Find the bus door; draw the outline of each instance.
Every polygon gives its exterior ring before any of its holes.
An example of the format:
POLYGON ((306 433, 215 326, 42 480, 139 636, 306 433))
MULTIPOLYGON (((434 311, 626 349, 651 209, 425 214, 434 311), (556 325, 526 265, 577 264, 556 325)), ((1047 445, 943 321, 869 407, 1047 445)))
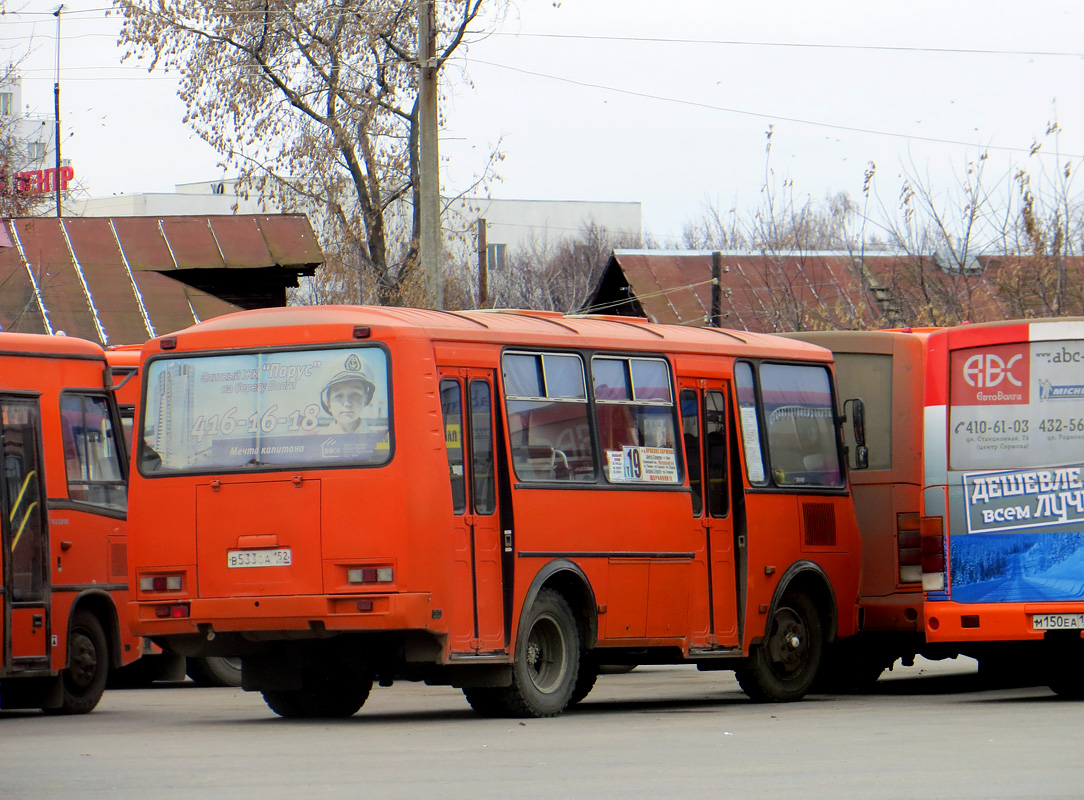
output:
POLYGON ((736 583, 737 545, 732 510, 732 496, 727 404, 729 393, 726 382, 715 380, 681 380, 680 397, 686 461, 692 496, 694 523, 704 536, 707 570, 708 615, 709 644, 718 647, 734 647, 740 644, 738 624, 741 606, 736 583))
POLYGON ((492 653, 506 650, 501 528, 498 501, 494 392, 495 374, 492 370, 470 369, 442 369, 440 386, 453 505, 454 567, 453 583, 454 601, 451 643, 453 653, 492 653))
POLYGON ((48 669, 50 654, 50 610, 46 563, 48 548, 41 452, 41 425, 37 398, 0 396, 0 438, 3 458, 2 485, 0 489, 0 545, 3 549, 3 627, 11 634, 3 636, 3 672, 9 675, 23 671, 48 669))

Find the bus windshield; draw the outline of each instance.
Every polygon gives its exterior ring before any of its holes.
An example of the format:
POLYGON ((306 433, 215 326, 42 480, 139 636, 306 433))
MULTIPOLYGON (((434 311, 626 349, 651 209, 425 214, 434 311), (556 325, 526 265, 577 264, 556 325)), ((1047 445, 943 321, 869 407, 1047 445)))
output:
POLYGON ((385 351, 376 345, 356 348, 237 353, 199 357, 158 358, 148 361, 139 463, 142 474, 196 471, 241 471, 273 466, 376 466, 391 459, 388 361, 385 351))

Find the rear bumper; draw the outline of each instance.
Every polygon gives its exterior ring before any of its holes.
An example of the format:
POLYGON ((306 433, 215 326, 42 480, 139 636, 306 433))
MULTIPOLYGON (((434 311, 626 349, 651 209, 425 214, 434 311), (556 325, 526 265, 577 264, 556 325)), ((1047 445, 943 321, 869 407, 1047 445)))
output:
POLYGON ((378 631, 425 630, 445 634, 442 609, 433 609, 431 594, 425 593, 399 593, 338 596, 313 596, 169 599, 129 602, 128 607, 129 623, 134 634, 150 637, 160 637, 214 632, 233 632, 257 634, 278 631, 378 631), (159 617, 159 608, 164 607, 188 606, 188 617, 159 617))
POLYGON ((1084 603, 965 604, 950 602, 926 601, 924 608, 926 641, 933 643, 952 643, 1017 642, 1042 641, 1047 631, 1033 629, 1033 614, 1084 614, 1084 603))

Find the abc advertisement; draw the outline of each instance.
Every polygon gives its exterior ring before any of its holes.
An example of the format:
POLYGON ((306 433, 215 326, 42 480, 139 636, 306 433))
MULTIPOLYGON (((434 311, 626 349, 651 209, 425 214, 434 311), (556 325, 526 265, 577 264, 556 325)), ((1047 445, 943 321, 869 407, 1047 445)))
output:
POLYGON ((1084 341, 1048 341, 982 347, 953 351, 951 361, 949 428, 950 466, 962 483, 967 535, 953 535, 951 548, 952 596, 958 602, 1034 602, 1084 599, 1084 341))

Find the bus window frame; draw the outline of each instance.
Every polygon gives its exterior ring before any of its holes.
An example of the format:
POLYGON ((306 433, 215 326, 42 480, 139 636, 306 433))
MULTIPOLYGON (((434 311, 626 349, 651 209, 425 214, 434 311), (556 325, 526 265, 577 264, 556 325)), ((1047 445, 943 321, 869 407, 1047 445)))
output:
POLYGON ((676 487, 687 489, 684 485, 687 470, 683 450, 683 430, 680 418, 679 390, 676 386, 676 374, 673 364, 664 354, 614 351, 591 351, 587 359, 589 367, 589 399, 592 405, 591 417, 597 442, 596 455, 601 487, 672 489, 676 487), (601 440, 602 434, 598 413, 599 406, 607 407, 648 408, 667 408, 672 440, 670 449, 674 451, 676 470, 676 480, 672 482, 622 482, 610 480, 601 440), (636 384, 633 368, 634 361, 645 362, 661 362, 667 370, 668 400, 640 399, 636 397, 636 384), (598 399, 595 390, 595 361, 622 362, 625 368, 623 372, 632 396, 625 399, 598 399))
POLYGON ((133 432, 132 454, 139 476, 146 479, 182 476, 226 475, 253 475, 293 470, 378 469, 386 467, 394 461, 396 450, 394 388, 395 369, 390 347, 380 340, 351 340, 339 342, 297 345, 282 345, 269 347, 221 348, 192 351, 169 351, 150 355, 140 366, 141 382, 138 415, 133 432), (145 470, 145 452, 147 448, 144 436, 150 369, 155 362, 165 360, 205 359, 224 356, 269 354, 287 352, 315 352, 358 349, 373 348, 383 351, 387 366, 388 442, 388 458, 378 464, 316 461, 299 464, 278 463, 257 465, 248 469, 237 469, 220 467, 194 470, 145 470))
MULTIPOLYGON (((597 435, 592 420, 592 400, 588 384, 587 356, 580 350, 529 348, 518 345, 504 348, 500 351, 498 361, 499 384, 495 388, 499 395, 505 420, 504 424, 510 454, 509 465, 518 486, 529 487, 545 486, 578 487, 598 487, 600 472, 597 435), (584 417, 588 430, 588 438, 593 474, 589 477, 578 478, 537 477, 528 475, 520 469, 525 466, 516 456, 516 447, 532 447, 531 443, 518 445, 514 443, 511 421, 514 414, 508 405, 514 402, 540 403, 545 402, 581 406, 584 410, 584 417), (546 356, 575 357, 579 362, 583 397, 513 395, 508 392, 505 371, 505 359, 511 356, 526 356, 539 358, 543 391, 547 390, 545 375, 545 358, 546 356)), ((557 448, 547 445, 553 453, 554 469, 556 474, 557 448)))
POLYGON ((76 481, 75 484, 114 486, 124 487, 124 503, 122 507, 115 507, 71 497, 73 483, 67 472, 67 463, 64 470, 67 497, 66 502, 72 506, 101 515, 123 519, 127 515, 130 453, 125 437, 123 419, 115 402, 110 400, 110 391, 102 390, 63 389, 57 396, 57 407, 61 423, 61 443, 66 446, 66 437, 64 400, 69 397, 98 398, 106 404, 112 429, 112 441, 117 457, 117 464, 121 477, 118 481, 76 481))
POLYGON ((747 483, 746 491, 750 493, 809 494, 833 496, 850 494, 847 464, 843 456, 843 445, 837 407, 837 392, 834 375, 830 363, 777 359, 741 358, 734 361, 734 373, 733 398, 737 429, 736 433, 740 443, 743 477, 747 483), (840 471, 840 486, 825 486, 813 484, 794 484, 782 485, 776 482, 771 460, 771 449, 765 416, 760 367, 767 364, 772 365, 807 367, 817 367, 825 370, 828 376, 831 401, 829 407, 832 413, 832 424, 837 460, 840 471), (755 483, 748 477, 748 455, 745 444, 743 423, 740 417, 741 404, 739 399, 738 364, 747 363, 752 371, 754 395, 756 403, 758 437, 765 478, 763 483, 755 483))

